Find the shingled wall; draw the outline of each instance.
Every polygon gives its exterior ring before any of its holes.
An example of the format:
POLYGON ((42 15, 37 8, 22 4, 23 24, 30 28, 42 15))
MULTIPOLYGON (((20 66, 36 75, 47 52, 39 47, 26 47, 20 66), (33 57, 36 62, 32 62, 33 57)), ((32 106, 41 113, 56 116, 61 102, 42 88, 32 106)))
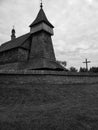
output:
POLYGON ((60 71, 61 72, 57 71, 52 71, 38 70, 26 71, 28 70, 21 71, 23 70, 17 71, 12 70, 8 71, 2 71, 1 69, 0 74, 0 82, 3 82, 4 80, 8 83, 21 83, 19 84, 24 83, 22 84, 31 83, 40 83, 38 84, 42 83, 57 84, 80 84, 87 83, 91 84, 94 83, 98 83, 98 74, 78 73, 71 73, 60 71))

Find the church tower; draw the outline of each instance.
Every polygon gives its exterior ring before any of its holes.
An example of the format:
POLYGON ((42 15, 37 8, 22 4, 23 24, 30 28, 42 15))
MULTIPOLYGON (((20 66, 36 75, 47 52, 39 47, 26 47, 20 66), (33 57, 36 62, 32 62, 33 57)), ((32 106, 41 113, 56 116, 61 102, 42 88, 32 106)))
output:
POLYGON ((56 60, 53 47, 51 36, 53 35, 53 29, 54 27, 48 20, 43 9, 43 7, 42 3, 41 3, 39 12, 36 18, 32 24, 30 26, 30 32, 32 41, 31 44, 30 54, 29 59, 32 63, 32 69, 62 69, 62 66, 59 65, 56 61, 56 60))

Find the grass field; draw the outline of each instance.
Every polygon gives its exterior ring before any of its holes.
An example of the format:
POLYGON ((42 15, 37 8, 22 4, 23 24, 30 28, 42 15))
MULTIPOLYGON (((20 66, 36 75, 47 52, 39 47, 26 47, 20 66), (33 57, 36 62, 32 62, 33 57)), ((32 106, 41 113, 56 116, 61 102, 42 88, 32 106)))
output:
POLYGON ((10 84, 6 85, 4 83, 0 85, 0 130, 98 130, 98 84, 78 84, 70 85, 58 84, 60 85, 52 84, 14 84, 10 84))

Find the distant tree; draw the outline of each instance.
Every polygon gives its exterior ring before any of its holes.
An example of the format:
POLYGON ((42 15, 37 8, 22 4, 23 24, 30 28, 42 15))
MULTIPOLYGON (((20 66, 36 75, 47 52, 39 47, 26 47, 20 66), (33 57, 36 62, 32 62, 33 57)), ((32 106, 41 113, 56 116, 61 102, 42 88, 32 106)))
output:
POLYGON ((89 71, 89 72, 98 73, 98 67, 91 67, 89 71))
POLYGON ((66 61, 62 61, 61 64, 66 67, 67 66, 67 62, 66 61))
POLYGON ((87 72, 87 69, 85 68, 80 67, 79 73, 80 72, 87 72))
POLYGON ((67 65, 67 62, 65 61, 56 61, 64 67, 68 66, 67 65))
POLYGON ((57 61, 64 69, 64 70, 68 72, 69 70, 65 67, 67 66, 67 62, 65 61, 57 61))
POLYGON ((72 72, 78 72, 78 70, 74 67, 70 67, 69 71, 72 72))

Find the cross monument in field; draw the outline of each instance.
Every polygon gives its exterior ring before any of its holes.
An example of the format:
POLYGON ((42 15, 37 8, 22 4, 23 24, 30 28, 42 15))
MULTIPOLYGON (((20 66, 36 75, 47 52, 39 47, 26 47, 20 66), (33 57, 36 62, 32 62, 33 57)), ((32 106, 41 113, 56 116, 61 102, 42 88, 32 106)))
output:
POLYGON ((91 63, 91 61, 89 61, 86 59, 85 58, 85 62, 82 62, 86 64, 86 69, 88 72, 88 63, 91 63))

